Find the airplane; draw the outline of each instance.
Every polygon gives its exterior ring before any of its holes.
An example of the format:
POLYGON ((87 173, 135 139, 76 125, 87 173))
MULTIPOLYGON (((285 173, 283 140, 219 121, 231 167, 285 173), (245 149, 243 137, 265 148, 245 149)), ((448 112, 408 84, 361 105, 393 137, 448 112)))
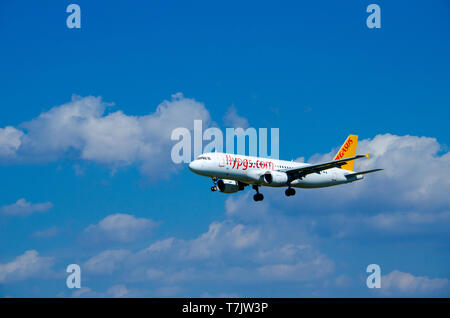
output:
POLYGON ((189 163, 189 169, 199 175, 212 178, 213 184, 211 191, 219 191, 223 193, 233 193, 244 190, 246 186, 252 185, 256 193, 253 197, 255 201, 262 201, 264 197, 259 191, 259 186, 280 187, 286 187, 285 196, 293 196, 296 192, 294 188, 323 188, 352 182, 363 179, 365 174, 379 171, 384 169, 376 169, 358 172, 353 172, 354 161, 363 157, 369 158, 369 153, 362 155, 356 155, 358 135, 349 135, 344 143, 337 153, 332 161, 316 164, 312 164, 272 159, 215 152, 205 153, 199 156, 193 161, 189 163))

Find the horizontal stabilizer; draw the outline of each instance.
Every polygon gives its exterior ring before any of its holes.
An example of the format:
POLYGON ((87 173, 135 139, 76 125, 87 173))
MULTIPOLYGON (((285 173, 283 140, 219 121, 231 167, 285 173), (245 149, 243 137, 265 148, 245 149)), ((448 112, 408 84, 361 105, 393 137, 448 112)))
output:
POLYGON ((344 175, 347 177, 351 177, 353 176, 365 174, 379 171, 384 170, 382 169, 372 169, 374 170, 369 170, 365 171, 357 172, 349 174, 344 175))

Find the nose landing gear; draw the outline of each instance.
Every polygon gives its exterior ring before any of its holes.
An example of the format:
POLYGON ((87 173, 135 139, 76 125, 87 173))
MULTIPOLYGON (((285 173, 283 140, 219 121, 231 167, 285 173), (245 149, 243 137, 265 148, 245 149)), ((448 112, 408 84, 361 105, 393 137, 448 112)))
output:
POLYGON ((265 198, 264 197, 260 192, 259 194, 259 187, 256 185, 254 185, 252 186, 254 190, 256 190, 257 193, 253 196, 255 202, 256 201, 261 201, 265 198))
POLYGON ((217 179, 218 181, 217 177, 213 177, 212 179, 214 184, 211 188, 211 191, 214 192, 218 190, 217 183, 217 179))

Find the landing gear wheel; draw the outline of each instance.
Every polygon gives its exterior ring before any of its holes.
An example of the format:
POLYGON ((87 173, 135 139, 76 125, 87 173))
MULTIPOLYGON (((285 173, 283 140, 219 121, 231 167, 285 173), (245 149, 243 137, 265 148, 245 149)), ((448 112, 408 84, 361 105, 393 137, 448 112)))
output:
POLYGON ((287 188, 289 189, 286 189, 285 194, 287 196, 291 196, 295 195, 296 191, 295 193, 295 189, 291 188, 287 188))
POLYGON ((256 201, 261 201, 265 198, 264 197, 262 194, 258 193, 253 196, 255 202, 256 201))
POLYGON ((217 187, 216 186, 212 186, 211 189, 212 193, 213 192, 217 191, 217 187))
POLYGON ((256 189, 256 193, 253 198, 254 198, 254 201, 262 201, 264 197, 263 195, 259 193, 259 189, 258 185, 253 185, 252 187, 255 191, 256 189))

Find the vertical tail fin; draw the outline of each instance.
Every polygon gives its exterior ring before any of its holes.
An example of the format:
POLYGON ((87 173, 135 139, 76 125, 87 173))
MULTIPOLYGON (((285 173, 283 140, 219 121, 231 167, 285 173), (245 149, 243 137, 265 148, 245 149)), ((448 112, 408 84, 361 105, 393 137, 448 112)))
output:
MULTIPOLYGON (((348 137, 335 156, 333 160, 343 159, 355 156, 356 152, 358 137, 358 135, 349 135, 348 137)), ((341 167, 341 168, 346 170, 353 171, 354 161, 355 160, 352 160, 341 167)))

